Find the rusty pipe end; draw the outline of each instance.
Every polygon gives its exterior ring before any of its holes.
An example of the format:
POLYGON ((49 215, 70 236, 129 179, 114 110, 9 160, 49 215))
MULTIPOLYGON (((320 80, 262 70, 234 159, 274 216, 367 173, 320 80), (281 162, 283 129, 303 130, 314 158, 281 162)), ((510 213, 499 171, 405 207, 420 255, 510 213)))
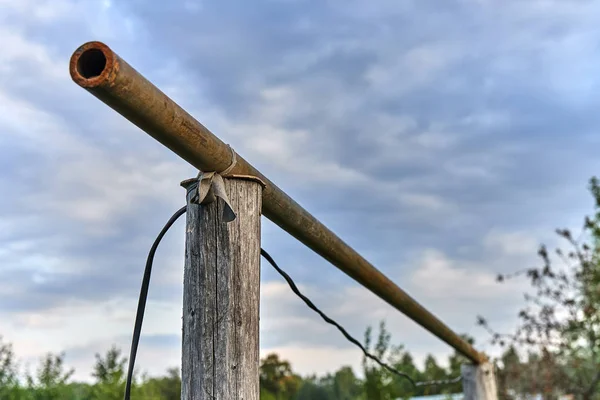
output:
POLYGON ((103 43, 97 41, 93 41, 84 44, 77 49, 71 57, 69 66, 70 74, 74 82, 84 88, 93 88, 108 82, 109 83, 113 81, 119 68, 118 57, 108 46, 103 43))

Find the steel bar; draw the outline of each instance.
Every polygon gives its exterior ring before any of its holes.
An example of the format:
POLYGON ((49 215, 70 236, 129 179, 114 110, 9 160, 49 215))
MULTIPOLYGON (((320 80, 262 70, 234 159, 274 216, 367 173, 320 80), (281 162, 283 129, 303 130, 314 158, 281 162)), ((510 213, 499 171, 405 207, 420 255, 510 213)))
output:
MULTIPOLYGON (((232 155, 229 147, 122 59, 106 45, 100 42, 88 42, 77 49, 70 59, 70 75, 75 82, 195 167, 202 171, 222 171, 230 166, 232 155)), ((266 184, 263 193, 263 214, 272 221, 335 266, 478 365, 487 359, 486 355, 478 352, 440 320, 411 297, 297 203, 238 154, 236 165, 230 173, 256 176, 266 184)))

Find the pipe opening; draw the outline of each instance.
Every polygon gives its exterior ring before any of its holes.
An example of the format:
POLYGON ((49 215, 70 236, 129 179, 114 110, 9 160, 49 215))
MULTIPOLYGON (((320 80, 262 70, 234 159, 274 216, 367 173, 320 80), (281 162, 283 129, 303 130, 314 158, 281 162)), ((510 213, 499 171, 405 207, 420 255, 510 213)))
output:
POLYGON ((93 78, 101 75, 104 70, 106 66, 107 61, 105 55, 101 50, 97 49, 89 49, 82 53, 77 61, 77 70, 80 75, 87 79, 93 78))

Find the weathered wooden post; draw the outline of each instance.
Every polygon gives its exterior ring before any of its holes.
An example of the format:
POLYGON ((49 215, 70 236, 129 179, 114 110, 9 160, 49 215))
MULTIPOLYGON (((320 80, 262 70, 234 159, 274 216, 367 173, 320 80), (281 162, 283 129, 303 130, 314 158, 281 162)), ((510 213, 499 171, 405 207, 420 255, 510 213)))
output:
POLYGON ((209 195, 203 204, 198 204, 198 178, 181 182, 187 190, 187 212, 183 307, 182 374, 182 400, 225 400, 232 399, 259 400, 259 335, 260 229, 262 190, 261 181, 248 177, 234 177, 224 180, 224 186, 229 202, 209 195), (228 218, 227 213, 232 210, 238 215, 228 218))
POLYGON ((478 365, 462 365, 461 369, 463 386, 464 400, 497 400, 497 390, 493 363, 485 362, 478 365))

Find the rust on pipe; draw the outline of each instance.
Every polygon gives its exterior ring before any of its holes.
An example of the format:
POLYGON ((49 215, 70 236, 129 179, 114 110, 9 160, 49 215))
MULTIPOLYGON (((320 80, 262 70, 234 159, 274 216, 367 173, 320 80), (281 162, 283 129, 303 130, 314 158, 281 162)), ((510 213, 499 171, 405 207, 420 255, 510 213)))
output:
MULTIPOLYGON (((104 44, 100 42, 88 42, 77 49, 70 59, 70 75, 75 82, 195 167, 202 171, 222 171, 230 166, 232 155, 229 147, 104 44)), ((263 214, 272 221, 335 266, 478 365, 488 358, 477 351, 434 315, 422 306, 303 208, 238 154, 236 166, 230 172, 235 174, 256 176, 266 184, 263 193, 263 214)))

